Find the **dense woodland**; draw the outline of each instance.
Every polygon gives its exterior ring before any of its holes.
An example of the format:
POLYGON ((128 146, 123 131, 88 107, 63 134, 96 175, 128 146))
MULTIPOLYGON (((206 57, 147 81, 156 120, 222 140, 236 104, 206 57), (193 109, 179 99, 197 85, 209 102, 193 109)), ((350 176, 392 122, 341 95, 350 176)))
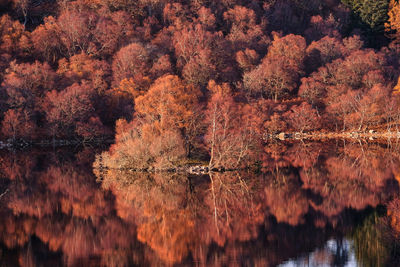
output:
POLYGON ((256 159, 264 135, 282 132, 349 131, 366 131, 370 129, 397 131, 400 123, 400 87, 398 83, 400 56, 400 4, 395 0, 266 0, 262 1, 226 0, 217 1, 199 0, 140 0, 136 1, 120 0, 0 0, 0 116, 2 138, 11 140, 74 139, 89 141, 99 137, 107 138, 115 136, 115 144, 102 156, 107 166, 122 167, 129 166, 137 169, 168 168, 196 155, 206 155, 212 168, 236 168, 256 159))

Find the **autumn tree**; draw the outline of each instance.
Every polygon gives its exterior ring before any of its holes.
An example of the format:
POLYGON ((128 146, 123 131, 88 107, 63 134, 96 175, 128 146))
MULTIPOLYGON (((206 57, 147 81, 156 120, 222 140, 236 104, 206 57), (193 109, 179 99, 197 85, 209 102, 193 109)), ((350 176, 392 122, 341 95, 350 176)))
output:
POLYGON ((57 19, 57 25, 60 30, 60 37, 63 44, 67 51, 68 56, 83 52, 90 55, 103 56, 110 56, 130 39, 134 36, 134 32, 132 28, 132 23, 130 18, 124 11, 112 12, 108 12, 106 8, 95 10, 88 4, 89 2, 74 1, 66 4, 61 11, 57 19))
POLYGON ((212 30, 215 29, 216 25, 216 18, 211 9, 206 7, 202 6, 197 12, 198 19, 201 24, 208 30, 212 30))
POLYGON ((54 88, 57 76, 50 66, 46 63, 41 63, 37 61, 31 64, 25 63, 17 64, 14 60, 10 65, 5 74, 4 80, 1 87, 5 93, 5 98, 6 108, 17 110, 9 115, 23 114, 24 120, 27 121, 35 120, 37 118, 36 113, 42 110, 42 101, 46 93, 54 88), (25 115, 29 113, 29 117, 25 115))
POLYGON ((187 152, 189 153, 189 146, 193 145, 188 141, 193 139, 193 135, 197 135, 198 133, 192 131, 193 123, 202 123, 195 119, 198 117, 194 113, 196 110, 200 93, 197 89, 192 86, 186 86, 177 76, 167 75, 156 80, 149 90, 147 94, 140 96, 135 99, 135 103, 136 115, 148 122, 159 124, 160 128, 164 129, 172 127, 179 130, 186 141, 187 152))
POLYGON ((276 101, 283 96, 295 90, 299 78, 303 70, 303 62, 305 54, 306 45, 305 40, 303 37, 291 34, 283 37, 276 36, 270 47, 267 54, 259 65, 253 70, 244 74, 243 78, 244 88, 247 93, 254 96, 270 97, 276 101))
POLYGON ((44 19, 44 23, 35 28, 31 35, 32 40, 34 48, 37 54, 45 60, 50 63, 55 63, 59 57, 66 54, 66 48, 63 43, 61 39, 61 29, 57 22, 56 18, 49 16, 44 19))
POLYGON ((118 49, 122 46, 128 43, 136 34, 132 26, 133 22, 127 13, 122 11, 117 12, 107 13, 99 17, 95 27, 92 31, 93 37, 93 42, 96 48, 93 54, 98 56, 107 57, 113 56, 118 49))
POLYGON ((167 129, 161 129, 157 123, 145 123, 135 120, 129 123, 125 119, 117 120, 116 127, 116 144, 111 146, 110 151, 102 154, 101 158, 104 165, 109 168, 113 168, 122 169, 126 168, 140 170, 144 170, 159 169, 163 170, 175 167, 186 157, 184 141, 179 131, 173 128, 167 129))
POLYGON ((287 121, 291 128, 302 133, 303 131, 307 131, 318 130, 320 126, 320 119, 318 114, 316 110, 311 107, 308 103, 304 102, 299 105, 295 105, 288 111, 283 115, 286 121, 287 121))
POLYGON ((173 2, 175 3, 167 3, 164 8, 163 11, 163 19, 166 24, 176 25, 177 27, 181 27, 186 21, 189 16, 189 10, 187 10, 187 6, 183 5, 182 4, 178 2, 173 2))
POLYGON ((400 28, 400 4, 399 2, 394 0, 390 0, 389 4, 388 15, 388 19, 386 23, 385 24, 385 30, 394 37, 397 38, 398 32, 400 28))
POLYGON ((35 139, 35 132, 36 126, 32 118, 32 114, 30 114, 28 110, 24 109, 9 109, 5 114, 2 123, 2 132, 5 137, 10 138, 14 140, 19 138, 23 138, 29 140, 35 139))
POLYGON ((45 107, 46 117, 47 120, 50 125, 49 134, 53 136, 73 136, 78 134, 84 137, 89 137, 91 132, 97 135, 97 134, 101 133, 102 124, 98 119, 93 107, 91 99, 94 92, 90 85, 86 83, 78 84, 76 83, 60 92, 54 90, 47 93, 46 96, 47 103, 45 107))
POLYGON ((210 32, 205 30, 202 25, 197 24, 184 27, 181 31, 176 31, 173 36, 173 43, 177 60, 177 67, 182 70, 182 73, 185 80, 198 87, 206 87, 209 80, 213 79, 232 80, 234 79, 235 69, 235 65, 232 58, 228 56, 231 49, 228 42, 225 41, 221 32, 210 32))
POLYGON ((325 66, 326 64, 331 62, 336 59, 340 58, 345 54, 345 49, 343 44, 340 39, 335 38, 327 36, 317 41, 314 41, 307 47, 306 52, 307 54, 305 60, 306 71, 310 73, 316 70, 321 66, 325 66))
MULTIPOLYGON (((382 84, 385 87, 391 83, 390 76, 390 68, 387 67, 386 59, 382 53, 377 53, 371 50, 361 50, 351 51, 346 57, 337 59, 319 68, 317 72, 312 73, 309 77, 302 79, 302 83, 299 90, 299 95, 305 98, 310 103, 320 109, 326 108, 325 111, 342 122, 345 129, 347 124, 351 121, 360 121, 353 116, 358 116, 360 99, 370 91, 376 85, 382 84)), ((386 96, 385 90, 380 92, 386 96)), ((346 42, 345 47, 351 47, 346 42)), ((380 120, 376 115, 375 119, 380 120)), ((345 56, 348 52, 346 48, 345 56)), ((351 123, 353 128, 355 123, 351 123)), ((354 42, 350 39, 349 42, 354 42)))
POLYGON ((342 26, 337 17, 336 19, 332 13, 329 16, 324 18, 320 15, 312 16, 310 20, 310 28, 306 29, 304 33, 306 37, 310 40, 311 40, 315 41, 325 37, 335 38, 340 37, 340 31, 342 26))
POLYGON ((227 37, 234 45, 235 49, 253 49, 260 52, 266 49, 270 41, 268 37, 264 33, 266 26, 266 19, 263 19, 261 23, 257 25, 257 17, 255 12, 251 9, 241 6, 235 5, 234 7, 223 13, 223 17, 226 22, 229 33, 227 37))
POLYGON ((162 169, 171 168, 177 165, 190 151, 193 140, 192 134, 197 135, 198 133, 191 130, 193 122, 198 117, 194 115, 200 94, 201 93, 192 86, 186 86, 177 76, 167 75, 156 80, 151 86, 147 93, 139 96, 135 98, 135 112, 133 121, 129 123, 124 120, 118 121, 116 128, 116 143, 111 149, 109 154, 104 154, 105 160, 109 166, 117 168, 123 167, 139 169, 144 169, 153 168, 162 169))
POLYGON ((386 87, 381 84, 375 84, 367 93, 363 94, 361 93, 354 95, 353 102, 354 112, 350 115, 353 120, 353 125, 358 125, 358 130, 360 130, 371 125, 376 125, 380 123, 384 119, 383 115, 385 111, 385 101, 387 100, 390 93, 390 88, 386 87))
POLYGON ((68 56, 71 56, 77 52, 81 51, 85 53, 90 53, 93 48, 91 45, 91 34, 90 29, 95 27, 94 14, 88 11, 84 11, 80 12, 71 8, 66 8, 59 16, 57 22, 61 30, 60 38, 63 44, 67 50, 68 56))
POLYGON ((232 96, 231 88, 227 84, 217 85, 214 81, 210 81, 208 88, 211 94, 210 100, 208 102, 206 113, 206 121, 208 126, 205 138, 206 144, 209 150, 210 155, 209 168, 225 168, 229 169, 252 165, 251 159, 258 151, 258 145, 261 140, 260 123, 259 116, 254 108, 249 105, 242 105, 235 102, 232 96))
POLYGON ((146 79, 148 83, 144 83, 138 84, 132 79, 123 79, 120 83, 118 87, 110 89, 106 92, 106 96, 107 106, 109 110, 107 118, 112 121, 115 121, 120 118, 131 119, 134 111, 134 102, 135 98, 146 93, 151 83, 151 79, 146 79))
POLYGON ((191 86, 186 86, 177 76, 167 75, 156 80, 145 95, 140 96, 135 99, 135 107, 137 116, 147 121, 152 122, 159 121, 161 127, 165 128, 172 126, 179 129, 185 129, 192 115, 193 106, 195 105, 200 94, 198 90, 191 86))
POLYGON ((146 47, 139 43, 132 43, 127 46, 122 48, 115 54, 114 59, 112 64, 113 78, 113 83, 117 86, 124 78, 133 78, 135 82, 139 82, 145 78, 150 68, 150 53, 146 47))
POLYGON ((29 33, 25 31, 24 26, 18 21, 13 21, 9 15, 4 15, 0 17, 0 53, 6 53, 10 55, 19 56, 26 56, 31 51, 32 45, 30 39, 29 33))
POLYGON ((73 56, 68 59, 64 58, 60 60, 59 59, 57 73, 61 78, 62 76, 61 82, 63 86, 67 86, 84 81, 91 84, 92 88, 99 94, 103 94, 109 86, 111 73, 110 66, 106 61, 102 60, 98 60, 91 57, 84 53, 80 53, 73 56))
POLYGON ((247 49, 247 48, 243 51, 238 51, 236 54, 236 60, 240 68, 245 72, 247 72, 255 68, 259 60, 259 56, 255 50, 247 49))
POLYGON ((24 18, 24 22, 23 23, 24 27, 26 26, 28 19, 28 13, 30 6, 30 0, 13 0, 13 3, 16 9, 21 12, 24 18))

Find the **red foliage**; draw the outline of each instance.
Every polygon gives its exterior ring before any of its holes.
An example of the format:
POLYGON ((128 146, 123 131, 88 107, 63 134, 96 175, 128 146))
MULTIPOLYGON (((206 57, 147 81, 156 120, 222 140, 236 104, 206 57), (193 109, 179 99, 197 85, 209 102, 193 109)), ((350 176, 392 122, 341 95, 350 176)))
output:
POLYGON ((124 79, 129 78, 133 78, 135 82, 139 81, 148 75, 148 72, 151 67, 150 62, 150 54, 148 50, 144 46, 139 43, 134 43, 122 48, 115 54, 112 66, 113 76, 113 82, 116 86, 124 79))
POLYGON ((251 95, 268 96, 276 101, 282 96, 295 90, 299 78, 303 68, 303 62, 305 54, 306 44, 303 37, 294 35, 290 35, 283 37, 276 36, 270 48, 269 48, 267 56, 263 59, 261 64, 255 69, 244 74, 243 80, 246 91, 251 95))
POLYGON ((219 85, 211 80, 208 87, 212 94, 207 107, 206 116, 206 120, 208 127, 207 133, 205 137, 206 144, 209 150, 210 156, 209 168, 233 168, 242 167, 251 164, 251 158, 257 154, 259 148, 259 144, 261 140, 260 125, 260 118, 253 107, 249 105, 238 105, 231 95, 231 90, 227 84, 219 85))
POLYGON ((225 143, 236 142, 238 148, 249 146, 238 136, 261 136, 265 132, 336 130, 366 130, 371 127, 392 129, 397 126, 399 115, 395 93, 390 93, 398 75, 398 48, 395 43, 378 50, 364 48, 364 41, 372 47, 372 36, 365 32, 354 30, 349 11, 337 1, 248 1, 236 0, 210 1, 206 0, 186 1, 144 0, 135 1, 117 0, 81 0, 33 3, 25 0, 3 1, 0 5, 6 9, 0 20, 0 81, 3 92, 0 96, 0 118, 10 126, 2 131, 13 137, 16 128, 27 127, 27 132, 48 138, 55 136, 89 138, 109 131, 120 117, 130 121, 139 128, 135 138, 141 138, 143 129, 148 128, 149 137, 156 138, 172 124, 171 139, 164 142, 184 145, 188 157, 192 149, 200 154, 199 158, 206 159, 206 119, 212 106, 218 107, 221 119, 218 123, 227 129, 237 127, 241 130, 229 130, 225 143), (230 94, 204 94, 211 80, 230 88, 230 94))
POLYGON ((299 105, 292 106, 290 110, 283 114, 285 121, 287 121, 290 127, 295 130, 300 132, 314 130, 318 130, 320 126, 320 119, 318 114, 316 110, 311 107, 308 103, 304 102, 299 105))
POLYGON ((50 125, 49 133, 52 135, 63 136, 74 136, 76 130, 76 133, 86 138, 92 134, 96 134, 101 133, 102 125, 98 118, 93 114, 94 110, 91 100, 93 94, 93 90, 88 83, 84 83, 80 84, 74 84, 63 91, 59 92, 55 91, 47 92, 46 97, 47 103, 45 107, 46 117, 47 120, 50 125))
POLYGON ((51 63, 55 63, 59 57, 65 54, 66 48, 63 43, 61 39, 61 31, 60 27, 57 23, 56 18, 50 16, 44 19, 44 23, 36 28, 32 33, 32 40, 34 48, 37 54, 42 58, 47 61, 51 63))
POLYGON ((23 138, 29 140, 36 138, 34 133, 36 126, 32 119, 32 115, 26 110, 20 109, 9 109, 5 114, 1 126, 2 132, 5 137, 14 139, 23 138))
POLYGON ((183 75, 187 81, 197 86, 204 87, 207 85, 208 81, 219 78, 232 80, 235 72, 234 67, 231 63, 233 59, 229 56, 230 48, 229 43, 224 40, 221 32, 210 32, 205 30, 202 25, 197 24, 185 27, 181 30, 174 33, 173 40, 177 62, 177 67, 182 69, 183 75))

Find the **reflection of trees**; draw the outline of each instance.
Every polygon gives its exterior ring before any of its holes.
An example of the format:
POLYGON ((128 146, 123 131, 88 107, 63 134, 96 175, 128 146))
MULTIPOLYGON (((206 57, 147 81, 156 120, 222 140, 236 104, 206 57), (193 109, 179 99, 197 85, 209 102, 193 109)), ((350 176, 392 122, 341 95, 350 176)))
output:
MULTIPOLYGON (((49 250, 55 258, 61 255, 65 265, 101 265, 108 266, 184 264, 194 264, 209 266, 220 266, 228 264, 269 266, 311 251, 318 251, 314 258, 319 262, 344 263, 348 257, 347 252, 339 241, 351 230, 359 255, 359 261, 363 261, 367 254, 388 255, 386 262, 393 262, 392 248, 386 249, 383 238, 374 238, 376 227, 366 227, 368 220, 362 221, 356 229, 352 228, 354 210, 360 210, 386 202, 397 190, 398 186, 393 174, 397 173, 399 158, 396 150, 387 150, 377 145, 350 144, 327 149, 319 143, 298 143, 284 145, 277 143, 265 149, 263 167, 264 173, 236 172, 213 173, 208 176, 189 176, 183 173, 146 173, 112 170, 95 170, 98 182, 88 167, 94 158, 87 150, 71 155, 61 153, 33 154, 16 153, 10 156, 0 154, 0 173, 4 177, 0 183, 10 191, 1 198, 0 221, 0 240, 5 248, 16 251, 20 265, 46 264, 36 248, 40 242, 41 251, 49 250), (327 240, 338 237, 335 249, 326 253, 322 249, 327 240), (370 251, 376 242, 378 251, 370 251)), ((394 200, 388 208, 390 217, 387 224, 395 231, 400 217, 396 213, 400 206, 394 200)), ((365 261, 375 263, 376 256, 365 261)))
POLYGON ((362 266, 370 267, 375 266, 379 267, 382 266, 389 266, 389 259, 392 245, 385 235, 383 225, 383 220, 382 215, 377 213, 379 212, 375 211, 367 217, 360 225, 356 227, 352 234, 352 237, 354 241, 355 250, 355 254, 358 260, 362 266))
POLYGON ((204 246, 209 246, 214 242, 222 246, 229 240, 245 241, 257 237, 257 227, 262 223, 264 218, 262 208, 256 200, 254 194, 256 178, 249 182, 238 173, 213 174, 209 182, 202 181, 191 188, 190 179, 184 175, 161 173, 157 173, 153 175, 138 173, 123 173, 109 169, 103 180, 103 186, 112 190, 116 197, 116 206, 117 214, 126 220, 134 220, 137 225, 138 240, 149 245, 156 252, 159 257, 169 263, 179 262, 191 253, 194 258, 207 260, 207 250, 204 246), (134 217, 128 216, 134 213, 134 217))
POLYGON ((262 191, 262 180, 259 180, 255 177, 251 177, 247 174, 233 173, 230 172, 226 173, 216 173, 210 174, 210 182, 201 194, 202 202, 204 208, 199 210, 198 214, 204 221, 199 225, 199 229, 207 234, 202 237, 208 244, 212 241, 222 246, 229 240, 233 240, 246 241, 257 237, 258 231, 258 227, 264 220, 264 212, 260 199, 262 191))
POLYGON ((191 241, 195 232, 192 212, 189 208, 186 202, 187 179, 179 175, 171 175, 159 173, 152 175, 148 173, 122 173, 111 169, 105 176, 103 182, 103 186, 112 190, 116 197, 116 207, 117 213, 122 219, 134 222, 137 226, 137 236, 138 240, 150 246, 158 255, 162 259, 169 263, 180 262, 183 257, 187 256, 191 241))
POLYGON ((341 213, 346 209, 351 208, 359 210, 385 202, 398 188, 394 179, 393 172, 400 162, 399 158, 400 154, 397 150, 390 150, 378 145, 357 143, 337 146, 333 150, 331 146, 325 147, 321 144, 299 142, 288 145, 286 150, 280 145, 273 144, 266 149, 264 168, 270 170, 271 181, 266 188, 266 202, 271 212, 279 222, 284 222, 295 225, 303 221, 305 215, 311 211, 320 216, 315 218, 315 223, 322 226, 328 221, 335 224, 341 213), (292 168, 286 168, 281 166, 292 166, 292 168))
POLYGON ((14 153, 8 153, 0 156, 0 169, 1 173, 9 179, 12 180, 20 179, 26 177, 31 177, 31 172, 34 167, 36 163, 36 157, 28 154, 14 153))
POLYGON ((266 204, 271 214, 274 215, 277 221, 287 223, 294 226, 304 222, 304 215, 309 211, 309 200, 306 195, 304 190, 302 190, 300 181, 292 171, 292 173, 277 169, 272 174, 271 172, 270 183, 265 188, 265 196, 266 204))
POLYGON ((262 166, 265 171, 274 171, 277 167, 282 168, 288 167, 303 168, 307 169, 311 167, 316 164, 320 155, 322 148, 322 144, 318 143, 305 143, 301 142, 291 143, 273 142, 267 144, 264 149, 264 153, 262 159, 262 166))
POLYGON ((327 155, 326 159, 318 165, 308 170, 300 170, 300 176, 303 183, 303 187, 311 190, 323 198, 321 203, 313 203, 313 208, 325 214, 329 217, 336 216, 346 208, 353 208, 359 210, 366 208, 368 206, 375 206, 380 203, 395 191, 396 187, 393 187, 392 180, 393 177, 391 165, 397 154, 385 154, 385 150, 376 146, 365 146, 357 144, 352 144, 340 149, 338 155, 327 155))
MULTIPOLYGON (((117 218, 112 217, 112 208, 108 192, 99 190, 91 171, 78 163, 74 158, 65 153, 60 156, 56 154, 32 154, 16 153, 11 159, 6 155, 0 157, 0 162, 14 162, 15 165, 2 164, 0 170, 3 175, 12 180, 8 185, 9 192, 2 199, 2 205, 0 223, 0 240, 7 248, 12 249, 20 247, 19 254, 20 265, 27 265, 34 266, 34 261, 44 260, 43 257, 35 257, 34 252, 30 247, 37 237, 46 249, 55 252, 62 252, 64 263, 68 265, 83 265, 91 259, 96 258, 104 265, 111 266, 126 266, 132 259, 126 252, 134 243, 135 230, 128 227, 117 218), (28 157, 35 164, 25 164, 28 157)), ((46 266, 52 263, 41 263, 46 266)))

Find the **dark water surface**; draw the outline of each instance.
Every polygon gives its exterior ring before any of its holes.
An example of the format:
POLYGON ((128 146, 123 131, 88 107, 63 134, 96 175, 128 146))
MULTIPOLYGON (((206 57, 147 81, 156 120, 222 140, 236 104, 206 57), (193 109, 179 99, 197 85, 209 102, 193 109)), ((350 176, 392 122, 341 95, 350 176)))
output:
POLYGON ((260 172, 236 172, 214 173, 210 176, 190 176, 185 174, 159 173, 155 174, 111 171, 92 171, 92 164, 96 150, 89 148, 41 151, 37 150, 14 152, 0 151, 0 195, 0 230, 0 266, 162 266, 167 265, 192 266, 400 266, 400 203, 399 196, 400 166, 400 148, 395 144, 367 144, 362 142, 348 143, 337 141, 329 145, 318 143, 272 143, 267 145, 260 161, 260 172))

